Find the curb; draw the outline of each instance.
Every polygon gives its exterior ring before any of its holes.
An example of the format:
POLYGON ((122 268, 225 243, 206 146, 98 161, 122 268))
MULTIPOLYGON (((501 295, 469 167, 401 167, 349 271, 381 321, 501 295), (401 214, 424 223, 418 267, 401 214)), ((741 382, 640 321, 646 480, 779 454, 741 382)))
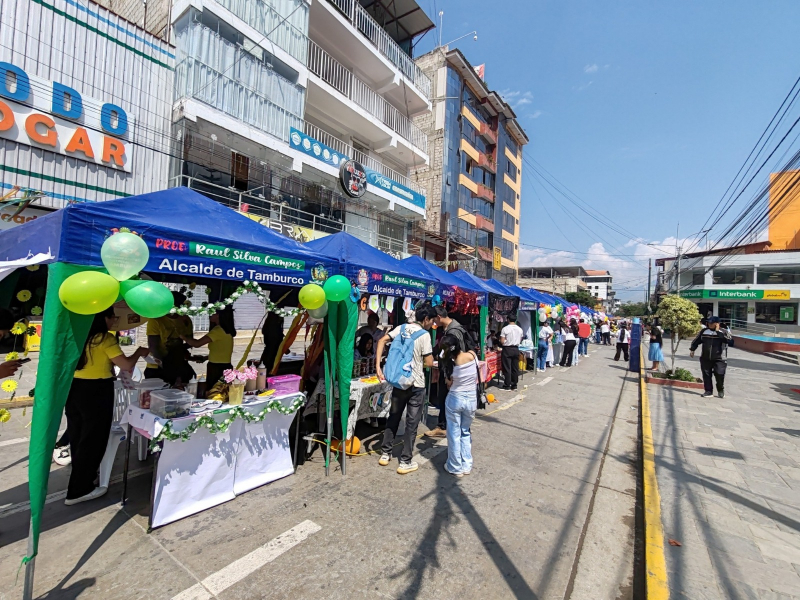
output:
POLYGON ((33 406, 34 398, 30 396, 16 396, 13 400, 7 399, 0 399, 0 408, 7 409, 11 409, 29 407, 33 406))
POLYGON ((645 571, 645 594, 647 600, 668 600, 669 591, 664 548, 664 538, 661 514, 660 497, 655 467, 655 457, 650 410, 643 356, 640 349, 640 373, 639 377, 641 405, 642 448, 644 512, 644 549, 645 571))

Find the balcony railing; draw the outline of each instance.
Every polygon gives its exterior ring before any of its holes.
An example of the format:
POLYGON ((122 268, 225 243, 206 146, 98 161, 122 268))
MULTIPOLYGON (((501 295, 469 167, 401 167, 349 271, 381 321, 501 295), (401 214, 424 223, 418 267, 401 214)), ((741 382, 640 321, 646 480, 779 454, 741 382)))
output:
POLYGON ((329 133, 310 123, 305 122, 304 127, 304 133, 310 137, 328 146, 340 154, 347 156, 357 161, 363 165, 376 171, 410 189, 424 196, 428 195, 425 189, 405 175, 392 169, 386 165, 360 151, 329 133))
POLYGON ((230 187, 219 186, 187 175, 180 175, 170 179, 170 187, 184 186, 193 189, 214 200, 232 209, 243 212, 243 207, 248 214, 270 219, 281 223, 298 226, 328 234, 344 231, 397 258, 402 258, 404 254, 421 254, 421 248, 404 240, 381 234, 374 230, 346 223, 336 219, 299 210, 280 202, 272 201, 266 198, 230 187))
POLYGON ((489 144, 496 145, 497 143, 497 135, 495 131, 493 131, 489 125, 481 122, 479 133, 489 144))
POLYGON ((419 149, 427 153, 427 137, 423 131, 413 123, 411 119, 401 114, 399 110, 388 102, 314 42, 309 39, 308 66, 309 70, 349 99, 379 120, 419 149))
POLYGON ((431 81, 416 64, 413 60, 361 5, 357 0, 327 0, 333 5, 395 66, 421 91, 426 98, 431 99, 431 81))
POLYGON ((293 3, 283 2, 286 8, 291 8, 289 17, 285 17, 275 10, 270 1, 260 0, 218 0, 219 4, 227 9, 246 23, 261 33, 270 41, 274 43, 302 63, 306 64, 307 42, 308 6, 301 0, 297 0, 293 3))
POLYGON ((493 173, 496 173, 496 163, 492 155, 483 153, 479 153, 479 158, 478 165, 483 168, 493 173))
POLYGON ((477 184, 477 192, 473 193, 473 196, 481 198, 490 202, 495 202, 495 196, 492 190, 488 187, 483 184, 477 184))

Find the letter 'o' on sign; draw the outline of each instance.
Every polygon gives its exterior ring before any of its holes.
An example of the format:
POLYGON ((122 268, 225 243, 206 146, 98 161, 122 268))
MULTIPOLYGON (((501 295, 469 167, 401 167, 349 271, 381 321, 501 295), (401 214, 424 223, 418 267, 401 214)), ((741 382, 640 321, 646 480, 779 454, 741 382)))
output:
POLYGON ((6 104, 0 100, 0 132, 10 130, 15 124, 15 119, 14 114, 10 107, 6 104))
POLYGON ((26 73, 20 68, 12 64, 0 61, 0 96, 23 103, 27 101, 30 95, 30 82, 26 73))

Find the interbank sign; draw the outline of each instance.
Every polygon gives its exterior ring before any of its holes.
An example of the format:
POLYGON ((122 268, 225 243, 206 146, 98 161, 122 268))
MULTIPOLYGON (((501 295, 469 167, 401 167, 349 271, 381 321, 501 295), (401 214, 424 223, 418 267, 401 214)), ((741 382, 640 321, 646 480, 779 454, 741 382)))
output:
MULTIPOLYGON (((290 128, 290 146, 298 151, 338 169, 342 163, 351 158, 337 152, 330 147, 294 128, 290 128)), ((425 197, 420 194, 372 169, 364 167, 367 179, 367 183, 412 204, 421 208, 425 208, 425 197)))
POLYGON ((702 290, 688 290, 679 292, 681 297, 689 299, 706 299, 729 300, 787 300, 791 298, 790 290, 744 290, 704 289, 702 290))

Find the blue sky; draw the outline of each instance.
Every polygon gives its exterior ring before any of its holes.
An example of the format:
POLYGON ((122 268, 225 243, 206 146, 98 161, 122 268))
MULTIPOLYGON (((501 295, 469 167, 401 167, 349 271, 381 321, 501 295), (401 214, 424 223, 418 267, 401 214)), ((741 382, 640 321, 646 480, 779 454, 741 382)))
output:
MULTIPOLYGON (((444 10, 443 43, 477 28, 478 42, 469 37, 456 43, 474 65, 485 63, 488 86, 504 93, 532 141, 524 150, 580 198, 612 219, 623 234, 598 224, 550 189, 535 182, 531 168, 523 177, 521 242, 539 247, 523 246, 521 265, 576 264, 612 270, 622 299, 643 300, 647 258, 661 256, 675 245, 676 227, 679 221, 681 236, 699 230, 800 72, 796 27, 800 20, 800 1, 739 1, 601 2, 581 0, 506 0, 491 2, 472 0, 418 0, 438 26, 438 10, 444 10), (634 237, 663 246, 646 246, 634 237)), ((433 31, 417 45, 416 55, 429 51, 437 42, 433 31)))

